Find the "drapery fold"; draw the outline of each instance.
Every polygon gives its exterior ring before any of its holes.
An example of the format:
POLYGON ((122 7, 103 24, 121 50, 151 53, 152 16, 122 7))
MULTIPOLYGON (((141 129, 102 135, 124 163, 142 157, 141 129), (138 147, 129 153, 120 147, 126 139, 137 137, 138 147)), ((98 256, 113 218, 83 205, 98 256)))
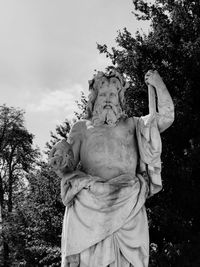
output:
POLYGON ((151 115, 150 114, 146 116, 138 118, 136 125, 136 132, 137 138, 140 157, 139 160, 139 172, 147 175, 149 184, 149 197, 157 193, 162 189, 161 170, 161 158, 162 146, 160 134, 157 124, 157 114, 151 115))
POLYGON ((61 182, 61 196, 66 208, 63 224, 62 241, 62 267, 70 266, 70 262, 74 266, 78 266, 81 260, 80 267, 84 266, 91 267, 104 267, 108 266, 117 267, 121 267, 128 266, 127 261, 135 267, 147 267, 149 255, 149 240, 148 225, 145 207, 145 201, 148 195, 151 196, 161 190, 162 186, 161 178, 160 174, 161 170, 161 162, 160 158, 161 152, 161 141, 155 117, 150 116, 136 119, 136 132, 140 157, 137 176, 133 176, 128 173, 119 176, 106 181, 99 177, 94 177, 86 174, 80 171, 76 171, 65 176, 61 182), (120 255, 123 255, 124 261, 124 266, 121 266, 120 255))

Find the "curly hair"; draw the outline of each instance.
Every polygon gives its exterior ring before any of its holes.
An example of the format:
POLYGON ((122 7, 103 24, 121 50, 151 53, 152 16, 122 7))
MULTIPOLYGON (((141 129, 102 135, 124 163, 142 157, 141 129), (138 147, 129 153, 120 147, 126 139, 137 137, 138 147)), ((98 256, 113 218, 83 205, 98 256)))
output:
POLYGON ((121 85, 121 88, 118 88, 118 91, 119 101, 122 111, 124 110, 125 102, 125 100, 124 95, 126 90, 129 86, 129 83, 125 81, 124 77, 114 68, 112 68, 107 71, 108 72, 102 72, 98 71, 96 75, 95 73, 93 80, 89 80, 89 91, 90 93, 88 99, 89 97, 87 104, 87 113, 86 118, 88 119, 92 118, 92 115, 94 107, 95 102, 98 95, 99 87, 99 86, 103 81, 104 80, 109 80, 114 77, 118 79, 121 85))

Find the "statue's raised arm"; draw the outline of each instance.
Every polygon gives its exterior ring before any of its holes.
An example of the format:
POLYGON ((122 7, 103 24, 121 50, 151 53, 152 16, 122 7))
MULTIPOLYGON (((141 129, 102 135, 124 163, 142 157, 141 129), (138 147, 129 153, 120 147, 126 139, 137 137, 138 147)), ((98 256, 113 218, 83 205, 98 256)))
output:
POLYGON ((174 105, 171 97, 167 89, 167 88, 158 72, 157 71, 150 70, 146 73, 145 77, 145 81, 148 86, 150 85, 154 87, 156 91, 157 97, 157 107, 158 111, 157 116, 157 121, 158 127, 160 132, 163 132, 165 130, 173 123, 174 119, 174 105))

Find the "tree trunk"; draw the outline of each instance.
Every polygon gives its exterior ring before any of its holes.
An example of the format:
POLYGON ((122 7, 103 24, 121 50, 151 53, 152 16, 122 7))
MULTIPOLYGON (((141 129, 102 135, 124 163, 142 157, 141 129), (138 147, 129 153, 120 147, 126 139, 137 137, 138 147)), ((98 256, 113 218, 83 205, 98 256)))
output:
POLYGON ((9 260, 9 251, 8 244, 5 242, 3 234, 3 210, 4 206, 3 189, 3 185, 1 175, 0 177, 0 267, 9 267, 8 258, 9 260))
POLYGON ((4 247, 3 230, 3 190, 2 179, 0 175, 0 266, 3 266, 4 260, 4 247))
POLYGON ((9 174, 8 189, 8 212, 12 212, 13 205, 12 204, 12 188, 13 182, 12 171, 10 167, 9 170, 9 174))

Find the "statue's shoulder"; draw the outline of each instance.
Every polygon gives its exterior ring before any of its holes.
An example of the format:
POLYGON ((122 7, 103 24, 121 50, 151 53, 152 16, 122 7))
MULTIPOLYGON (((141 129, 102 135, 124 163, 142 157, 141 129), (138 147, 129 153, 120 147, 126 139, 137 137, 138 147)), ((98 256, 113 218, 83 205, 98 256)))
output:
POLYGON ((85 131, 86 127, 87 120, 80 120, 76 122, 75 122, 72 127, 70 131, 70 136, 69 134, 70 140, 73 139, 73 140, 78 139, 82 139, 82 137, 85 131))
POLYGON ((130 130, 135 130, 137 122, 139 118, 137 117, 132 116, 134 117, 129 117, 124 120, 126 121, 124 121, 126 125, 127 125, 130 130))
POLYGON ((72 127, 72 132, 74 130, 78 131, 82 131, 86 126, 87 120, 80 120, 76 122, 75 122, 72 127))

